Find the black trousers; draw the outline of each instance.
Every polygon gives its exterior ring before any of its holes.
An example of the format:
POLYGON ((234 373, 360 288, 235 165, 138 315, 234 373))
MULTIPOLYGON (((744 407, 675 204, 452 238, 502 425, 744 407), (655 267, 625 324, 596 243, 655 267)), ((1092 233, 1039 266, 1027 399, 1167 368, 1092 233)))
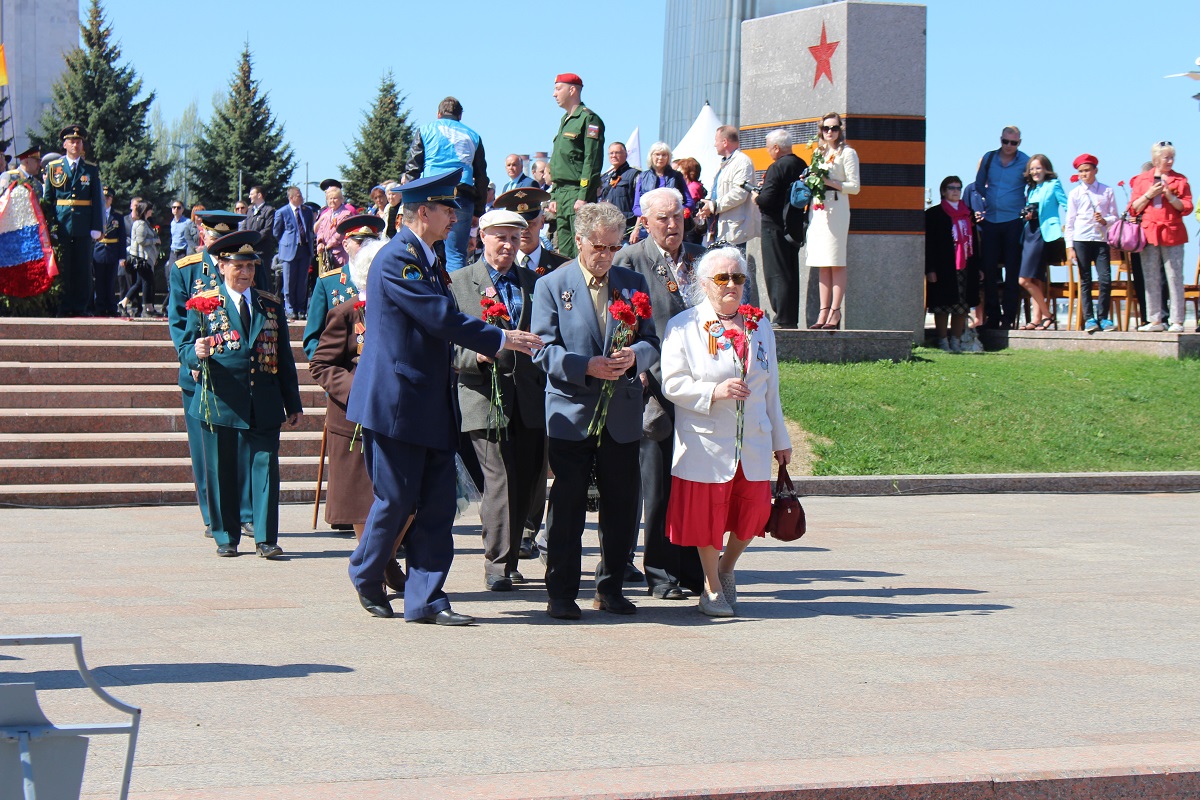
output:
POLYGON ((786 240, 785 231, 764 215, 761 238, 763 262, 767 293, 774 312, 773 322, 785 328, 798 327, 799 305, 799 249, 786 240))
POLYGON ((1018 315, 1020 303, 1019 273, 1021 264, 1023 228, 1025 224, 1024 220, 1017 219, 1001 223, 985 222, 981 223, 981 252, 984 277, 984 301, 988 327, 995 327, 997 322, 1002 323, 1002 327, 1011 328, 1018 315), (999 266, 1002 262, 1005 266, 1002 298, 998 290, 1000 277, 999 266))
POLYGON ((597 595, 613 596, 621 594, 625 567, 637 527, 638 517, 639 465, 638 460, 639 442, 617 443, 605 428, 599 440, 594 435, 577 442, 548 436, 549 465, 555 477, 549 493, 546 587, 550 599, 573 601, 578 596, 581 576, 582 536, 585 524, 587 494, 593 461, 596 466, 599 493, 600 563, 597 573, 596 590, 597 595))
POLYGON ((1075 241, 1073 245, 1078 260, 1080 292, 1084 321, 1094 318, 1098 320, 1108 318, 1110 308, 1111 276, 1110 248, 1107 242, 1075 241), (1095 265, 1099 284, 1098 307, 1093 314, 1093 303, 1091 294, 1093 265, 1095 265))
POLYGON ((677 584, 697 594, 703 589, 704 577, 696 547, 681 547, 670 542, 666 534, 665 523, 670 492, 673 449, 673 435, 659 442, 643 438, 640 443, 639 458, 645 519, 643 565, 650 593, 658 586, 677 584))
POLYGON ((78 236, 63 235, 60 239, 63 264, 59 264, 62 289, 59 312, 61 316, 80 316, 85 314, 93 299, 93 287, 92 266, 94 243, 90 235, 78 236))
POLYGON ((97 316, 116 316, 117 312, 116 297, 116 280, 118 267, 116 263, 102 263, 98 261, 93 261, 93 279, 94 293, 92 309, 97 316))
POLYGON ((542 430, 528 427, 522 422, 519 413, 514 413, 505 437, 501 440, 494 431, 479 430, 470 432, 470 439, 483 474, 482 497, 480 512, 484 547, 485 575, 503 577, 517 569, 521 536, 533 493, 532 489, 545 458, 546 437, 542 430))

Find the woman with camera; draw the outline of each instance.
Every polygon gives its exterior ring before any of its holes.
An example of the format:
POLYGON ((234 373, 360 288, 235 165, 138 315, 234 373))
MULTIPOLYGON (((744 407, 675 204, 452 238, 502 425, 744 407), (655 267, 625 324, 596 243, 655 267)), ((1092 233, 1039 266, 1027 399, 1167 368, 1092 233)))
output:
POLYGON ((153 304, 154 292, 153 270, 158 260, 159 236, 152 223, 153 209, 145 202, 137 202, 132 215, 133 219, 126 261, 126 270, 134 274, 135 280, 117 306, 123 316, 134 316, 131 305, 136 303, 137 294, 141 291, 142 297, 140 316, 144 318, 159 316, 153 304))
POLYGON ((1131 215, 1141 217, 1141 225, 1146 238, 1146 246, 1141 253, 1146 295, 1147 322, 1138 331, 1182 333, 1185 310, 1183 274, 1183 250, 1188 237, 1183 218, 1193 212, 1193 200, 1189 184, 1185 176, 1174 171, 1175 149, 1170 141, 1160 141, 1151 147, 1151 168, 1132 178, 1130 182, 1132 201, 1128 209, 1131 215), (1162 285, 1164 270, 1166 275, 1171 304, 1169 329, 1164 325, 1162 285))
POLYGON ((1057 320, 1046 299, 1045 284, 1049 263, 1060 264, 1065 260, 1066 251, 1062 223, 1065 218, 1068 199, 1047 156, 1037 153, 1030 158, 1025 171, 1027 204, 1020 214, 1026 222, 1023 234, 1023 244, 1019 283, 1030 296, 1033 303, 1033 321, 1021 327, 1024 330, 1047 330, 1052 326, 1057 328, 1057 320))

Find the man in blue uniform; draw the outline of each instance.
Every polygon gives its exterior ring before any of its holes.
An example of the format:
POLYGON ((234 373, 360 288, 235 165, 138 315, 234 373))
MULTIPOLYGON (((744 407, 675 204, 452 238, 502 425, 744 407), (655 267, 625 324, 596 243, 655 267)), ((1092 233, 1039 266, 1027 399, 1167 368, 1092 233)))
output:
POLYGON ((462 175, 461 169, 412 181, 402 187, 404 228, 375 256, 366 287, 366 338, 347 405, 347 419, 362 426, 367 470, 373 484, 374 500, 361 540, 351 556, 349 573, 363 607, 374 616, 392 617, 393 611, 382 590, 384 568, 403 530, 408 570, 404 604, 405 621, 457 626, 471 624, 474 618, 454 612, 443 588, 453 557, 452 528, 455 510, 455 456, 460 422, 451 359, 452 344, 493 356, 503 348, 530 354, 541 339, 525 331, 503 331, 461 312, 448 290, 449 278, 432 245, 445 238, 456 221, 455 188, 462 175))
POLYGON ((80 124, 70 124, 60 131, 66 155, 47 164, 43 190, 46 201, 55 206, 55 217, 62 258, 59 268, 63 287, 59 316, 83 316, 92 298, 92 267, 93 241, 101 238, 103 225, 103 204, 100 174, 97 164, 83 160, 84 140, 87 132, 80 124))
POLYGON ((123 219, 120 213, 113 213, 114 190, 107 186, 103 188, 104 204, 102 237, 95 242, 93 254, 93 274, 94 296, 91 308, 96 316, 115 317, 118 313, 115 293, 117 272, 119 265, 126 253, 123 247, 124 235, 123 219))
MULTIPOLYGON (((190 327, 197 324, 196 319, 187 312, 186 303, 192 296, 218 289, 223 278, 207 249, 219 238, 236 230, 242 215, 227 211, 199 211, 201 250, 177 260, 168 274, 167 314, 172 341, 180 357, 180 368, 177 381, 181 389, 188 444, 198 503, 205 526, 205 536, 212 537, 208 506, 207 479, 201 437, 203 423, 188 413, 196 390, 196 381, 187 365, 191 357, 182 354, 190 327)), ((244 533, 252 534, 252 507, 248 481, 242 481, 243 489, 241 519, 244 533)), ((249 468, 248 451, 243 454, 240 474, 245 474, 249 468)))
POLYGON ((328 259, 318 274, 309 303, 302 347, 310 360, 317 347, 329 311, 344 302, 356 300, 359 292, 350 274, 350 264, 353 257, 367 241, 379 238, 386 222, 374 214, 358 214, 344 218, 335 229, 343 238, 341 242, 348 256, 346 264, 341 266, 332 258, 328 259))
POLYGON ((254 248, 261 235, 254 231, 235 231, 213 242, 208 251, 217 263, 224 282, 218 287, 200 294, 216 301, 215 309, 203 315, 194 310, 180 352, 196 381, 207 381, 207 389, 200 385, 188 413, 202 422, 201 436, 208 489, 208 512, 219 557, 236 556, 240 536, 241 484, 250 484, 257 555, 270 560, 284 553, 278 545, 279 459, 280 429, 284 422, 294 428, 302 413, 298 380, 281 299, 253 288, 259 257, 254 248), (249 472, 241 475, 239 443, 247 445, 252 460, 249 472))

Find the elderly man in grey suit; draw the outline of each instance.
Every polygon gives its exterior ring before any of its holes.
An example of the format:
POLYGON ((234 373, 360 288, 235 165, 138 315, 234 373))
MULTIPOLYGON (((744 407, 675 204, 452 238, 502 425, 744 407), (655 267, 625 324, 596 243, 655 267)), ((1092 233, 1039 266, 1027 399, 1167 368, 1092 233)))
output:
MULTIPOLYGON (((643 377, 648 401, 645 409, 646 435, 641 439, 639 457, 645 524, 643 566, 650 595, 664 600, 684 600, 687 596, 685 589, 697 594, 703 589, 704 577, 696 548, 673 545, 666 536, 665 523, 671 480, 674 407, 662 394, 660 365, 656 360, 643 377)), ((683 242, 684 225, 683 198, 676 189, 664 187, 642 194, 640 224, 650 232, 650 236, 623 250, 614 261, 614 265, 631 269, 643 276, 649 285, 656 330, 665 331, 668 320, 695 303, 694 293, 700 292, 693 265, 705 251, 701 246, 683 242)))
MULTIPOLYGON (((484 544, 485 587, 492 591, 510 591, 525 580, 517 568, 522 527, 528 513, 545 448, 545 374, 527 355, 507 351, 495 356, 455 346, 454 365, 458 373, 458 397, 462 419, 461 430, 468 434, 485 478, 480 513, 484 544), (493 372, 497 378, 503 410, 498 416, 492 409, 493 372)), ((528 227, 524 218, 513 211, 495 209, 481 216, 479 225, 484 257, 456 273, 450 289, 461 310, 484 317, 481 298, 502 302, 510 319, 499 327, 529 331, 532 317, 534 287, 538 277, 533 271, 514 266, 523 231, 528 227)))
POLYGON ((639 319, 631 342, 618 348, 612 344, 616 325, 609 312, 610 302, 650 290, 645 278, 631 270, 612 266, 614 256, 621 248, 625 225, 624 213, 609 203, 580 206, 573 229, 579 257, 538 280, 534 295, 533 331, 546 345, 533 359, 548 375, 545 407, 550 467, 555 476, 549 499, 546 587, 549 596, 548 615, 560 619, 578 619, 581 611, 575 601, 579 591, 583 532, 590 472, 595 464, 600 500, 600 559, 593 608, 619 614, 633 614, 637 609, 622 593, 625 565, 637 527, 638 455, 642 429, 643 388, 639 376, 657 362, 660 348, 653 317, 639 319), (607 382, 613 383, 605 421, 598 433, 590 431, 607 382))

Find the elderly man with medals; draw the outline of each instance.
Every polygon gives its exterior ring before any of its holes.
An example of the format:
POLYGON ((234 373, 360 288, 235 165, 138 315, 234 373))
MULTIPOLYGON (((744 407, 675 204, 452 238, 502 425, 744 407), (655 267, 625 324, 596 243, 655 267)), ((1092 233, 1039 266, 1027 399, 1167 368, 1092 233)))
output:
POLYGON ((340 305, 357 299, 360 289, 352 277, 350 266, 352 258, 366 242, 379 239, 385 225, 383 220, 372 214, 355 214, 344 218, 337 224, 336 231, 347 258, 342 264, 335 259, 325 258, 320 259, 321 264, 309 303, 302 347, 310 360, 313 356, 326 323, 327 313, 340 305))
POLYGON ((449 276, 432 246, 446 238, 456 221, 455 188, 463 172, 456 170, 408 182, 402 190, 404 228, 381 250, 368 275, 365 327, 368 331, 347 404, 347 420, 361 425, 367 470, 373 485, 374 499, 361 541, 351 556, 349 573, 362 606, 375 617, 393 617, 393 611, 381 589, 386 562, 391 559, 397 539, 403 534, 408 568, 403 613, 407 622, 457 626, 472 624, 474 618, 453 611, 443 588, 453 557, 452 528, 456 505, 455 451, 461 434, 450 352, 453 344, 495 357, 504 348, 530 354, 541 340, 529 332, 499 329, 460 311, 449 290, 449 276))
POLYGON ((235 231, 213 242, 208 251, 217 264, 224 283, 189 299, 189 322, 181 354, 188 353, 187 364, 198 384, 189 413, 202 422, 203 454, 207 476, 209 517, 219 557, 237 556, 240 536, 240 481, 249 481, 252 498, 256 552, 261 558, 274 559, 284 553, 278 545, 279 457, 280 429, 284 422, 294 428, 302 412, 297 375, 281 300, 252 288, 259 259, 254 247, 261 235, 254 231, 235 231), (241 441, 250 453, 250 472, 241 477, 237 468, 241 441))

